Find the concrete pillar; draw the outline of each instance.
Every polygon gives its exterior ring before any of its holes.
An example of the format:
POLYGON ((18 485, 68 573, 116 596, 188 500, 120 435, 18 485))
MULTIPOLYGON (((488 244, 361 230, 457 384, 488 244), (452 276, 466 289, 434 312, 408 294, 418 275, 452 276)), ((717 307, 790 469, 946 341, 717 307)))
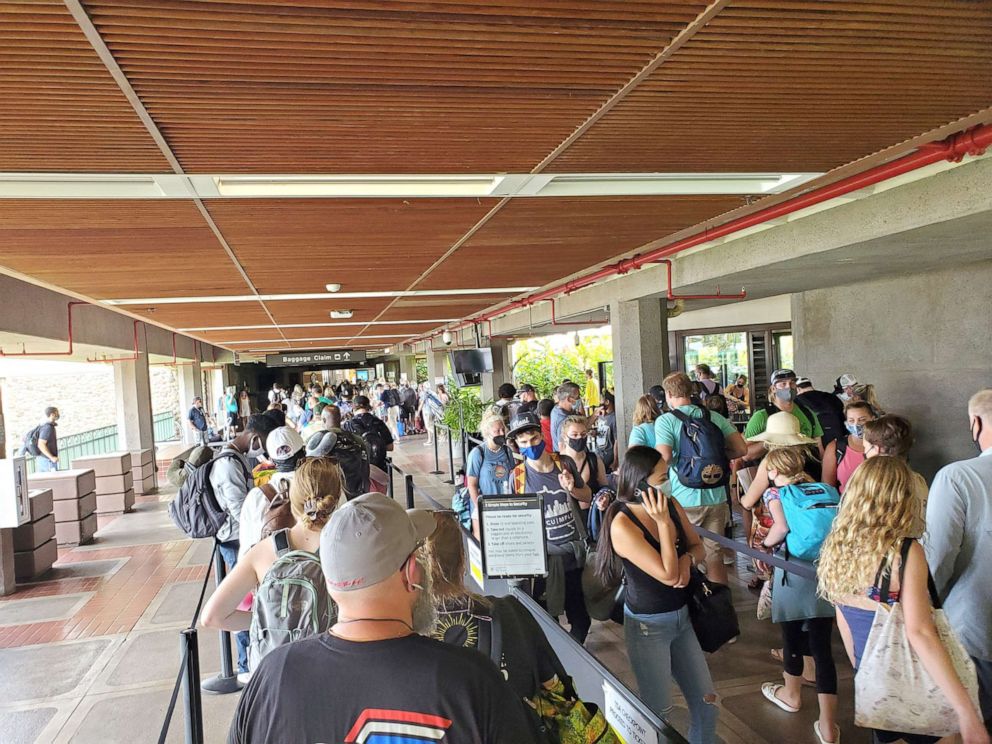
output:
MULTIPOLYGON (((187 415, 196 397, 203 397, 203 390, 201 366, 199 362, 176 367, 179 397, 179 410, 181 433, 181 440, 188 444, 193 444, 193 433, 188 424, 187 415)), ((208 401, 204 400, 204 411, 210 411, 208 401)))
POLYGON ((113 363, 114 373, 119 445, 120 449, 131 450, 145 449, 154 447, 154 438, 147 344, 143 332, 139 336, 139 350, 138 359, 134 361, 121 361, 113 363))
POLYGON ((417 382, 416 377, 416 356, 412 354, 408 355, 404 355, 400 357, 400 379, 402 380, 404 376, 411 386, 415 386, 417 382))
POLYGON ((434 390, 439 383, 446 384, 446 361, 447 353, 439 350, 432 351, 428 348, 426 352, 428 371, 428 381, 434 390))
POLYGON ((655 298, 646 298, 632 301, 613 301, 610 306, 613 355, 613 367, 616 401, 617 424, 620 441, 619 452, 624 452, 632 427, 633 410, 638 398, 646 393, 650 387, 661 382, 668 370, 668 351, 667 310, 665 301, 655 298))
POLYGON ((495 400, 498 396, 496 391, 503 383, 512 381, 509 356, 510 351, 509 346, 505 340, 491 338, 489 347, 491 351, 493 364, 493 372, 482 374, 482 400, 495 400))

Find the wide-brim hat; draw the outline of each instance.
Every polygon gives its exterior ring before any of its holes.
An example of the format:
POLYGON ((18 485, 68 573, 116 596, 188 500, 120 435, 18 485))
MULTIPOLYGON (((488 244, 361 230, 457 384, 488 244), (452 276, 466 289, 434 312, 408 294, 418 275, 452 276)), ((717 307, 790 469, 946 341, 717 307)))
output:
POLYGON ((517 414, 510 420, 510 428, 506 435, 508 439, 512 439, 518 434, 530 429, 541 430, 541 420, 539 415, 535 412, 531 410, 526 410, 522 411, 518 410, 517 414))
POLYGON ((816 439, 804 436, 801 432, 799 420, 791 413, 783 411, 768 416, 765 432, 749 437, 747 441, 752 441, 781 446, 812 445, 817 443, 816 439))

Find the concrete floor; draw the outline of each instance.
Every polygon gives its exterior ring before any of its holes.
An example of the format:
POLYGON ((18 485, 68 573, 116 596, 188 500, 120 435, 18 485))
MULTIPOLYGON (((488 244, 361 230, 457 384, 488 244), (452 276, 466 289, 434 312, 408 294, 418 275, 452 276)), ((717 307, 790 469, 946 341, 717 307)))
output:
MULTIPOLYGON (((210 541, 189 541, 170 524, 166 509, 172 493, 164 490, 160 496, 143 497, 132 513, 103 524, 93 545, 62 551, 54 571, 0 602, 0 743, 64 742, 109 744, 156 741, 179 665, 179 631, 189 623, 210 556, 210 541)), ((719 736, 727 744, 814 742, 815 693, 805 689, 801 713, 789 715, 765 701, 759 692, 760 682, 780 679, 780 666, 769 657, 769 649, 780 644, 776 626, 755 620, 756 597, 746 590, 747 568, 742 562, 734 571, 732 582, 743 633, 739 642, 710 656, 709 662, 721 699, 719 736)), ((394 456, 397 465, 414 474, 418 486, 446 505, 454 488, 427 472, 434 469, 433 448, 423 446, 423 436, 403 441, 394 456)), ((595 622, 586 647, 634 690, 637 686, 628 664, 620 625, 595 622)), ((223 742, 237 701, 237 695, 203 696, 206 742, 223 742)), ((870 742, 870 736, 853 726, 852 674, 838 640, 836 651, 841 680, 841 721, 845 742, 870 742)), ((200 631, 201 669, 206 677, 219 669, 218 635, 210 631, 200 631)), ((183 718, 180 704, 170 732, 169 742, 183 741, 183 718)), ((685 709, 677 703, 672 723, 677 730, 686 731, 685 709)), ((441 467, 447 471, 446 446, 441 448, 441 467)), ((402 498, 402 482, 397 480, 397 498, 402 498)))

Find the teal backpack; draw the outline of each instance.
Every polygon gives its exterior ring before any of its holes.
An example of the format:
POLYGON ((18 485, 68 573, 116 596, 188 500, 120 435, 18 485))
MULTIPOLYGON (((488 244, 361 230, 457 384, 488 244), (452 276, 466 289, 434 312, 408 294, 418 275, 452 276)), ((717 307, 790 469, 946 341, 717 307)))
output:
POLYGON ((822 545, 830 531, 840 505, 840 495, 834 487, 821 483, 797 483, 778 488, 789 532, 786 537, 786 548, 789 556, 807 561, 814 561, 818 559, 822 545))

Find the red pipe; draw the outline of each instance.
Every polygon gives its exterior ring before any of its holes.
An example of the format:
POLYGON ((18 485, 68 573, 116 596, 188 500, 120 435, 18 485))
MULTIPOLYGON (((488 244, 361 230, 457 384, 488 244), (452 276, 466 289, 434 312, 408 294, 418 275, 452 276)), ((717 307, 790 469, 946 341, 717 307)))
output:
POLYGON ((667 287, 666 300, 673 300, 733 299, 745 299, 747 295, 744 287, 739 294, 728 295, 721 293, 718 285, 716 294, 675 295, 673 291, 672 281, 673 283, 673 265, 672 261, 668 259, 661 259, 656 262, 666 265, 667 269, 667 287))
POLYGON ((493 318, 564 293, 569 293, 607 278, 624 274, 701 244, 800 210, 944 160, 957 163, 966 155, 979 156, 992 146, 992 125, 984 124, 953 135, 941 141, 922 145, 910 154, 797 196, 780 203, 703 231, 673 243, 601 268, 584 276, 551 287, 455 325, 450 330, 493 318))
POLYGON ((0 357, 53 356, 69 356, 73 355, 73 331, 72 308, 77 305, 84 305, 91 304, 83 301, 71 301, 67 303, 67 322, 68 350, 63 352, 27 352, 22 343, 22 352, 8 353, 0 349, 0 357))
POLYGON ((92 358, 87 357, 85 361, 92 363, 106 363, 113 362, 136 361, 139 355, 138 324, 143 321, 138 320, 134 320, 133 331, 133 338, 134 348, 133 355, 128 357, 110 358, 92 358))
POLYGON ((201 361, 199 354, 198 356, 199 345, 199 341, 193 338, 194 350, 194 357, 193 361, 185 362, 179 362, 177 357, 176 332, 172 332, 172 338, 173 360, 172 362, 157 363, 150 366, 171 366, 175 367, 182 366, 191 366, 201 361))

